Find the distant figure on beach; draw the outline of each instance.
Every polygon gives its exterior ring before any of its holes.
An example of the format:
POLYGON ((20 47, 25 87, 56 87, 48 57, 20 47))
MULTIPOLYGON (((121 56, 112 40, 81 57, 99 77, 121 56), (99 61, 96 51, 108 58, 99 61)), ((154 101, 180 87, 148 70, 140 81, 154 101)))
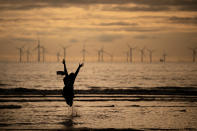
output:
POLYGON ((72 73, 68 74, 64 58, 62 62, 64 66, 64 73, 63 73, 65 76, 63 80, 64 82, 64 86, 63 91, 62 93, 65 99, 67 104, 70 106, 72 106, 73 102, 74 94, 74 86, 73 88, 75 80, 75 79, 77 76, 80 69, 83 65, 83 62, 81 65, 80 63, 75 73, 71 72, 72 73))

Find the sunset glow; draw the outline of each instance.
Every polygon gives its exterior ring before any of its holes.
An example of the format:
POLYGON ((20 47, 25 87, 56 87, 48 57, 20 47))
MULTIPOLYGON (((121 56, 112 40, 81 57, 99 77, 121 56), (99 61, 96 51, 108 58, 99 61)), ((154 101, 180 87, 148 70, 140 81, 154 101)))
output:
MULTIPOLYGON (((192 61, 192 52, 187 48, 190 47, 192 48, 197 46, 197 15, 196 6, 197 2, 194 0, 189 1, 185 0, 103 0, 92 0, 88 1, 82 0, 77 0, 73 1, 67 0, 45 0, 47 1, 39 0, 34 1, 32 0, 19 1, 21 0, 0 0, 0 61, 18 61, 19 57, 19 52, 16 48, 25 45, 24 51, 28 48, 32 50, 36 47, 38 38, 40 39, 40 44, 46 48, 47 52, 46 57, 46 61, 56 61, 56 55, 59 51, 62 58, 63 52, 61 46, 72 45, 67 52, 68 60, 72 61, 81 60, 82 55, 81 51, 85 43, 88 52, 87 57, 88 61, 97 61, 97 52, 95 51, 102 47, 114 56, 114 61, 125 61, 125 52, 129 50, 127 44, 141 48, 145 47, 154 49, 155 51, 153 58, 154 61, 158 62, 164 51, 168 54, 168 61, 192 61)), ((140 61, 140 54, 138 50, 134 50, 134 61, 140 61)), ((36 50, 31 51, 31 61, 36 61, 36 50)), ((148 61, 148 53, 146 51, 146 59, 144 60, 148 61)), ((23 56, 23 61, 26 61, 25 52, 23 56)))

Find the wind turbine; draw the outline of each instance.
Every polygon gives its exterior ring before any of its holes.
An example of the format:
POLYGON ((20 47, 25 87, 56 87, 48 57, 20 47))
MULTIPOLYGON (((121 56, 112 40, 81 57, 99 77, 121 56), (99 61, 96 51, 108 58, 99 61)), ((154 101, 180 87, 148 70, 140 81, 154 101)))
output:
POLYGON ((19 51, 19 62, 21 63, 22 62, 22 58, 23 50, 25 45, 22 46, 16 49, 20 50, 19 51))
POLYGON ((82 52, 83 60, 84 63, 85 61, 85 59, 87 51, 85 48, 85 45, 83 45, 83 48, 81 52, 82 52))
POLYGON ((127 44, 129 48, 129 57, 130 59, 129 60, 131 64, 133 61, 133 50, 137 47, 132 47, 128 44, 127 44))
POLYGON ((167 62, 166 61, 166 58, 167 54, 165 52, 165 50, 162 56, 163 56, 163 63, 167 62))
POLYGON ((40 40, 38 38, 38 45, 33 49, 35 50, 36 48, 38 52, 36 53, 38 53, 37 58, 38 62, 40 62, 40 48, 41 50, 40 40))
POLYGON ((129 60, 129 51, 122 52, 127 55, 124 56, 126 56, 125 59, 126 57, 126 61, 128 64, 129 60))
POLYGON ((149 53, 150 63, 152 63, 152 53, 155 51, 152 49, 147 49, 149 53))
POLYGON ((129 60, 129 51, 124 52, 126 53, 126 61, 128 64, 129 60))
POLYGON ((104 52, 104 47, 102 47, 102 48, 98 50, 98 60, 99 62, 103 62, 104 61, 103 56, 103 55, 105 51, 104 52))
POLYGON ((102 51, 98 50, 98 62, 100 62, 100 58, 101 52, 102 51))
POLYGON ((143 64, 143 59, 144 55, 145 47, 141 49, 139 49, 141 54, 141 61, 143 64))
POLYGON ((29 62, 30 50, 31 49, 27 48, 26 53, 26 62, 29 62))
POLYGON ((195 63, 196 53, 196 51, 197 47, 193 48, 188 48, 191 50, 192 50, 193 59, 193 63, 195 63))
POLYGON ((43 59, 42 57, 43 63, 45 62, 45 58, 46 48, 43 46, 39 47, 42 49, 42 55, 43 59))
POLYGON ((97 51, 98 58, 98 62, 102 61, 101 60, 100 57, 101 59, 101 52, 99 48, 99 50, 95 49, 95 51, 97 51))
POLYGON ((67 45, 69 46, 62 46, 63 51, 64 59, 66 59, 66 49, 70 47, 72 45, 67 45))
POLYGON ((61 53, 57 52, 57 62, 59 62, 60 58, 60 54, 61 53))
POLYGON ((100 52, 101 62, 103 62, 104 61, 103 56, 104 51, 104 47, 103 46, 100 50, 100 52))
POLYGON ((104 47, 101 47, 98 51, 97 49, 98 55, 98 62, 103 62, 104 60, 104 53, 110 56, 111 58, 112 59, 113 59, 113 55, 110 54, 104 50, 104 47))

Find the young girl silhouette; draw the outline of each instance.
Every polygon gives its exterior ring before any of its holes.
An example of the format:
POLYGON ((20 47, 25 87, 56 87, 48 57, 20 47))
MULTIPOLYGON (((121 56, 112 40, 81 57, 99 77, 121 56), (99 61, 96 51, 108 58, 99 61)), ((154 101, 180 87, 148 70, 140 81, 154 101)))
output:
POLYGON ((77 76, 80 69, 83 65, 83 62, 81 65, 80 63, 75 73, 71 72, 72 73, 68 74, 64 58, 62 62, 64 66, 64 71, 63 75, 65 75, 65 76, 63 80, 64 81, 64 85, 63 92, 62 92, 64 99, 65 97, 66 103, 70 106, 72 106, 73 102, 74 94, 74 89, 73 84, 74 86, 75 79, 77 76))

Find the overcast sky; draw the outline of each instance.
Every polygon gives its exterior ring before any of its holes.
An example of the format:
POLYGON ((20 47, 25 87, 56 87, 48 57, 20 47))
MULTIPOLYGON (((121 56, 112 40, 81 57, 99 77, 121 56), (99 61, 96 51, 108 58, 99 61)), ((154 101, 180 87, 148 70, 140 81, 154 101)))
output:
MULTIPOLYGON (((72 45, 67 51, 67 56, 68 60, 80 60, 82 56, 81 51, 84 44, 88 52, 87 57, 88 60, 97 60, 97 50, 103 47, 108 52, 114 55, 114 59, 118 61, 120 60, 125 61, 125 53, 128 49, 127 43, 131 46, 135 46, 139 49, 144 47, 154 49, 153 60, 158 61, 164 51, 167 53, 167 60, 172 61, 192 61, 192 51, 188 50, 188 47, 197 47, 197 0, 0 0, 0 60, 3 61, 7 60, 12 61, 17 61, 19 54, 17 47, 25 46, 24 51, 28 48, 32 49, 36 47, 38 36, 42 45, 47 49, 47 60, 56 60, 56 55, 58 51, 63 55, 63 50, 60 46, 72 45)), ((140 54, 139 50, 134 50, 134 61, 140 61, 140 54)), ((31 59, 35 59, 36 51, 32 51, 32 55, 31 59)), ((145 60, 148 60, 148 52, 145 52, 145 60)), ((26 57, 24 52, 23 58, 25 62, 26 57)), ((107 55, 104 59, 108 59, 107 55)))

